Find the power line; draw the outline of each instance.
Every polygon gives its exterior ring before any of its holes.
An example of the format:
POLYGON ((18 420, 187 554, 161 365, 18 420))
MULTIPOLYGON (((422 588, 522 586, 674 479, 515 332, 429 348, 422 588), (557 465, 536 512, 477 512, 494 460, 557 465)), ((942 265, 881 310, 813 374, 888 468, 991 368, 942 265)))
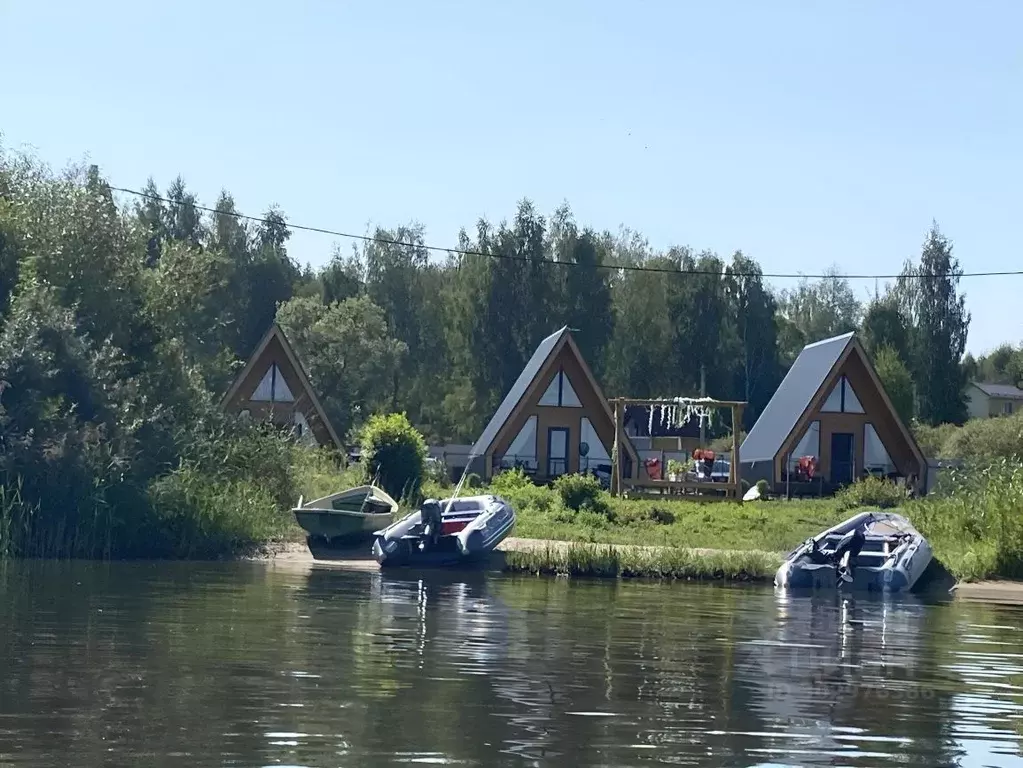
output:
MULTIPOLYGON (((329 235, 354 240, 390 245, 414 245, 428 251, 452 255, 473 256, 525 262, 535 262, 530 257, 501 253, 490 253, 469 249, 453 248, 413 243, 376 236, 361 235, 320 227, 301 225, 288 222, 286 226, 290 229, 329 235)), ((895 279, 907 277, 919 278, 925 276, 917 274, 856 274, 852 275, 731 272, 732 277, 759 277, 777 279, 837 279, 860 280, 895 279)), ((198 204, 193 201, 175 200, 145 192, 117 186, 108 186, 111 190, 172 205, 190 205, 195 209, 214 214, 227 215, 242 220, 265 224, 270 223, 265 217, 256 217, 233 211, 225 211, 198 204)), ((634 265, 599 264, 596 268, 617 271, 642 272, 666 274, 705 275, 719 276, 724 273, 710 270, 680 270, 675 268, 634 265)), ((1021 271, 1002 271, 959 273, 958 277, 1023 276, 1021 271)), ((585 266, 574 262, 543 260, 543 264, 568 267, 585 266)), ((926 276, 946 276, 935 273, 926 276)))

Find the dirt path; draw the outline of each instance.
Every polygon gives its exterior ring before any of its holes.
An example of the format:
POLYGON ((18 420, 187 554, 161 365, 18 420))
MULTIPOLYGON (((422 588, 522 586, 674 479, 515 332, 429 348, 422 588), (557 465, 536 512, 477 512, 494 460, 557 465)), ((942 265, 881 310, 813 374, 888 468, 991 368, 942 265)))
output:
POLYGON ((1012 605, 1023 605, 1023 582, 1003 580, 993 580, 980 582, 962 583, 954 587, 954 593, 958 598, 988 602, 994 602, 1012 605))

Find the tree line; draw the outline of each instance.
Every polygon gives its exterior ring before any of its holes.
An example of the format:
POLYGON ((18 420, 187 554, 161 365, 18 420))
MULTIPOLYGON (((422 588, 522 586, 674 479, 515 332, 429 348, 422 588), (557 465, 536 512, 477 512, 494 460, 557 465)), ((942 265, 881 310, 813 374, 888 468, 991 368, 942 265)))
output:
POLYGON ((0 159, 0 418, 11 420, 29 391, 39 393, 31 418, 101 425, 106 417, 94 393, 130 392, 142 422, 201 392, 207 400, 219 397, 275 317, 295 344, 339 433, 348 437, 374 412, 403 411, 431 442, 473 441, 542 338, 568 324, 607 394, 649 397, 699 394, 702 373, 710 396, 748 401, 746 429, 752 425, 804 344, 857 329, 902 415, 930 424, 963 421, 965 378, 989 367, 1003 377, 1018 378, 1019 353, 1001 350, 979 361, 963 357, 970 318, 959 285, 961 270, 948 239, 933 224, 916 259, 905 262, 901 277, 865 302, 833 267, 825 279, 804 280, 791 290, 777 290, 766 281, 758 261, 739 251, 726 258, 680 245, 659 251, 634 230, 600 231, 578 224, 566 203, 547 217, 524 199, 506 222, 479 221, 458 233, 457 253, 431 254, 421 224, 376 229, 373 241, 335 248, 322 268, 299 265, 287 250, 290 233, 284 212, 271 207, 257 224, 238 217, 231 195, 224 191, 206 214, 180 177, 162 192, 150 179, 143 197, 118 202, 94 165, 55 173, 33 158, 7 152, 0 159))

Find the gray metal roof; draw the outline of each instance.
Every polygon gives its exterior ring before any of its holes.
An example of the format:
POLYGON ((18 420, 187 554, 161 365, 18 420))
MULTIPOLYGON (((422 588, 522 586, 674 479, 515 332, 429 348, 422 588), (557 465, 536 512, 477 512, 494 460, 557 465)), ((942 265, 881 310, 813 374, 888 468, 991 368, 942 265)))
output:
POLYGON ((472 456, 482 456, 490 446, 505 423, 564 335, 569 332, 568 325, 542 340, 492 417, 472 449, 472 456))
POLYGON ((972 382, 974 386, 990 397, 1008 398, 1017 399, 1023 399, 1023 390, 1015 386, 1011 385, 994 384, 978 382, 972 382))
POLYGON ((805 410, 827 377, 854 337, 853 332, 805 345, 771 399, 740 447, 741 463, 773 460, 805 410))

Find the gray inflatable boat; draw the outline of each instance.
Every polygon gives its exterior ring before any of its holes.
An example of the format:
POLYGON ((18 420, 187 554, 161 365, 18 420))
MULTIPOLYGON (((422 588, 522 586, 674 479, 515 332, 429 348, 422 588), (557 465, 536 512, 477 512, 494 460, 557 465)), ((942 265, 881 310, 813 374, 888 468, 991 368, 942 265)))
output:
POLYGON ((420 508, 388 527, 374 533, 373 555, 381 566, 412 566, 429 567, 468 564, 484 560, 509 534, 515 523, 515 512, 502 497, 488 494, 467 497, 425 501, 420 508))
POLYGON ((804 542, 801 546, 791 552, 776 573, 774 582, 777 587, 797 589, 805 588, 846 589, 885 592, 910 591, 933 559, 930 545, 905 517, 891 512, 869 511, 860 513, 804 542))

